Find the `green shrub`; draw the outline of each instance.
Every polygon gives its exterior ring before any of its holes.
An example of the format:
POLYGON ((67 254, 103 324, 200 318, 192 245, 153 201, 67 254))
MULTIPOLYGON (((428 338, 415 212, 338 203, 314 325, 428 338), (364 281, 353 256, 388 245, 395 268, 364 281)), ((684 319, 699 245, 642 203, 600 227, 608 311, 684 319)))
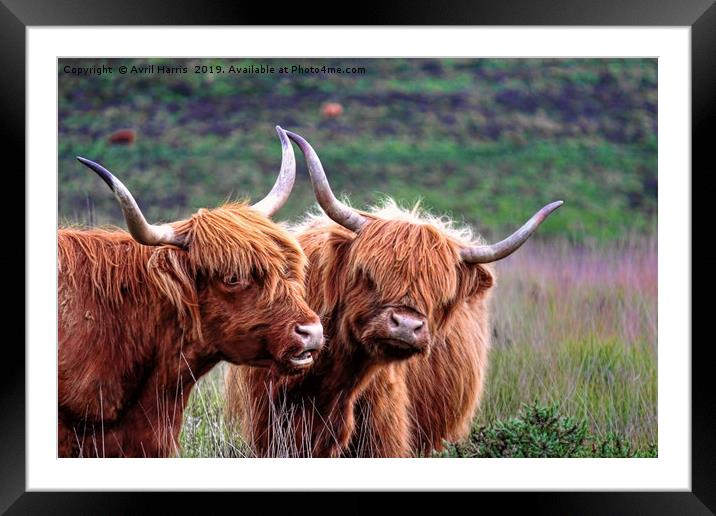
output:
POLYGON ((464 443, 448 444, 443 452, 436 454, 437 457, 512 458, 548 458, 559 457, 563 458, 612 457, 657 457, 657 444, 651 444, 645 449, 635 449, 624 437, 611 433, 602 438, 588 434, 588 423, 560 414, 558 404, 544 405, 534 404, 523 404, 517 416, 506 420, 500 420, 476 427, 464 443))
POLYGON ((657 443, 649 443, 645 448, 641 449, 635 447, 623 437, 613 433, 610 433, 602 439, 595 439, 590 443, 583 447, 583 457, 602 457, 625 458, 654 458, 658 456, 657 447, 657 443))

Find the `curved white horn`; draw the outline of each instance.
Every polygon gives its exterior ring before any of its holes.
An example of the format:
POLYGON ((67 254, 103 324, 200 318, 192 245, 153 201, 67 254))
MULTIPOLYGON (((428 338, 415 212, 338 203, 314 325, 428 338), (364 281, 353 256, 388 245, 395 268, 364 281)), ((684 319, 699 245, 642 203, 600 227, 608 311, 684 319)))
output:
POLYGON ((549 215, 563 204, 562 200, 550 203, 537 212, 529 221, 507 238, 497 243, 490 245, 483 245, 464 248, 460 250, 460 254, 463 261, 470 263, 487 263, 494 262, 506 257, 515 251, 536 231, 538 227, 549 215))
POLYGON ((282 162, 280 171, 277 179, 272 189, 266 197, 252 205, 253 209, 269 217, 276 213, 286 202, 294 185, 296 172, 296 162, 293 148, 284 130, 279 126, 275 126, 280 139, 282 148, 282 162))
POLYGON ((305 157, 309 173, 317 200, 322 208, 330 218, 339 224, 357 233, 358 233, 368 220, 365 217, 341 202, 336 198, 331 189, 319 158, 314 150, 308 142, 299 135, 290 131, 285 132, 299 146, 305 157))
POLYGON ((183 247, 183 239, 177 236, 173 228, 169 225, 152 225, 147 222, 129 190, 111 173, 99 164, 87 159, 78 156, 77 159, 100 176, 113 192, 122 209, 129 232, 136 241, 144 245, 153 246, 168 244, 183 247))

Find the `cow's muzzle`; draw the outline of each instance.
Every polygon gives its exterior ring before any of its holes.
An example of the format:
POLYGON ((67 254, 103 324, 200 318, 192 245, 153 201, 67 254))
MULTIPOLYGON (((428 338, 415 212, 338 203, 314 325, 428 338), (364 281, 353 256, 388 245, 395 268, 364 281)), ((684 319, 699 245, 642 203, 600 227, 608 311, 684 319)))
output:
POLYGON ((388 354, 397 358, 410 356, 414 354, 425 352, 428 348, 430 340, 427 320, 421 315, 413 311, 390 307, 378 317, 379 321, 377 340, 388 354))
POLYGON ((302 346, 300 352, 289 359, 292 365, 299 368, 306 367, 312 364, 316 355, 323 346, 323 329, 321 323, 296 325, 294 329, 294 337, 298 339, 302 346))

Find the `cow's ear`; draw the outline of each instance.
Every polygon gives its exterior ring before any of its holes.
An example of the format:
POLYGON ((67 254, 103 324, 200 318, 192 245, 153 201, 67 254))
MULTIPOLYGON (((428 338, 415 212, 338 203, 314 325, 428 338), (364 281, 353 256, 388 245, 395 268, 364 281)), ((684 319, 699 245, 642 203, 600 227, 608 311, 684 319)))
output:
POLYGON ((463 289, 464 297, 471 297, 479 295, 484 295, 495 283, 493 266, 489 264, 473 264, 461 262, 460 269, 460 284, 463 289))
POLYGON ((478 291, 482 292, 487 290, 493 287, 494 283, 494 277, 493 270, 492 266, 486 265, 481 265, 477 264, 476 266, 478 279, 478 291))

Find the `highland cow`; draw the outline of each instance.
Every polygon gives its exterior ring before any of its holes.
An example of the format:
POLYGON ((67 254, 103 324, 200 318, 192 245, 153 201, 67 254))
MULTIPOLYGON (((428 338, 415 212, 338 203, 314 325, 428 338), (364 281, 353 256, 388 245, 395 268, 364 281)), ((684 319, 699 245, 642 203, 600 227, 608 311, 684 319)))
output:
POLYGON ((307 301, 321 317, 327 337, 326 347, 311 370, 298 377, 278 378, 269 372, 232 366, 226 373, 227 415, 235 419, 258 455, 286 455, 399 457, 419 455, 440 447, 442 439, 457 440, 465 436, 478 404, 485 377, 490 336, 487 301, 495 277, 490 263, 512 254, 562 202, 549 203, 509 238, 489 246, 476 240, 468 229, 458 229, 447 219, 401 210, 390 200, 384 208, 366 212, 355 210, 335 199, 316 153, 302 137, 286 132, 304 153, 318 202, 327 216, 314 216, 294 231, 308 258, 307 301))
POLYGON ((324 340, 317 315, 306 305, 304 281, 306 257, 295 239, 268 218, 285 203, 295 179, 295 156, 284 131, 277 126, 283 149, 282 167, 274 187, 267 197, 252 206, 242 202, 232 202, 211 210, 201 209, 188 219, 162 225, 148 224, 128 189, 104 167, 83 158, 77 158, 108 183, 123 210, 129 233, 120 230, 59 228, 58 233, 58 309, 59 331, 58 362, 58 456, 149 457, 176 455, 183 411, 196 381, 220 361, 262 367, 276 375, 295 373, 311 365, 324 340))

